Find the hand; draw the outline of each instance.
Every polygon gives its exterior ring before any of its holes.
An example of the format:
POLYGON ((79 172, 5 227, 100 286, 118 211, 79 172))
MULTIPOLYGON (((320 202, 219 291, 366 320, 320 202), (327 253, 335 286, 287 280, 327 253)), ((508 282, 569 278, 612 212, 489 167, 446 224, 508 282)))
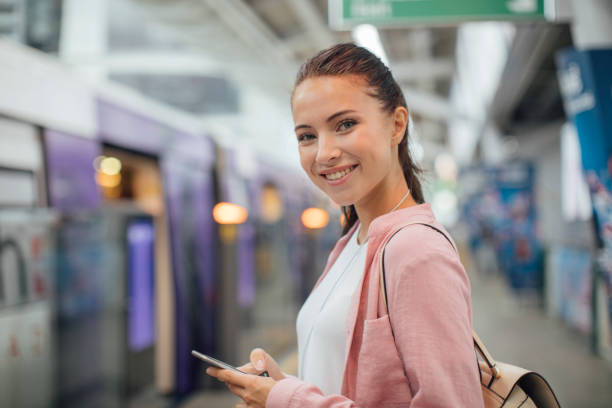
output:
POLYGON ((243 400, 248 408, 265 408, 267 398, 270 391, 277 381, 269 377, 263 377, 251 374, 243 374, 228 370, 210 367, 206 369, 206 373, 217 378, 219 380, 225 382, 231 392, 243 400))
POLYGON ((224 370, 212 367, 207 368, 206 373, 226 383, 230 391, 242 399, 247 405, 240 404, 236 407, 260 408, 264 408, 269 393, 272 388, 277 382, 285 377, 275 361, 263 349, 254 349, 251 353, 250 358, 251 362, 237 368, 247 374, 238 373, 228 370, 224 370), (270 377, 262 377, 257 375, 267 370, 270 377))
POLYGON ((274 359, 261 348, 254 348, 250 354, 250 362, 242 366, 238 367, 239 370, 250 374, 255 374, 259 375, 265 371, 267 371, 270 377, 277 381, 284 379, 286 377, 274 359))

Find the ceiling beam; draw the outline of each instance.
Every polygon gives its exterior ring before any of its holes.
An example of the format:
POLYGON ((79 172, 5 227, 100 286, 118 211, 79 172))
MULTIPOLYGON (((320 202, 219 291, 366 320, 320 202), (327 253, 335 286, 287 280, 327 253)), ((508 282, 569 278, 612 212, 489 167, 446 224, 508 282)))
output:
POLYGON ((290 5, 294 12, 308 32, 317 49, 324 49, 332 45, 337 42, 335 37, 322 17, 319 11, 311 0, 289 0, 288 4, 290 5))
MULTIPOLYGON (((176 29, 193 44, 207 51, 210 56, 211 51, 234 77, 246 78, 251 74, 250 81, 262 79, 252 77, 255 71, 248 66, 256 67, 260 74, 275 80, 278 88, 285 89, 292 83, 294 73, 298 67, 293 49, 277 36, 253 9, 242 0, 179 0, 171 2, 155 0, 137 0, 160 20, 176 29), (199 16, 200 22, 195 21, 188 16, 199 16), (267 74, 261 73, 263 68, 268 67, 267 74)), ((142 65, 136 58, 130 62, 127 57, 123 56, 112 62, 117 68, 128 70, 128 66, 142 65)), ((197 68, 202 62, 187 55, 177 57, 187 63, 189 71, 197 68)), ((175 70, 175 63, 162 63, 160 70, 175 70)), ((145 60, 153 56, 146 54, 145 60)))
POLYGON ((295 53, 302 53, 310 51, 315 47, 309 32, 304 31, 287 38, 283 41, 287 47, 291 48, 295 53))
POLYGON ((452 78, 455 72, 455 61, 451 58, 439 58, 435 59, 425 58, 427 59, 409 60, 397 61, 390 64, 393 75, 398 82, 405 82, 438 79, 447 79, 452 78))
POLYGON ((463 119, 470 119, 462 113, 457 111, 452 105, 448 99, 435 94, 413 88, 403 87, 402 89, 409 111, 411 111, 435 120, 446 122, 447 120, 460 118, 463 119))
POLYGON ((509 50, 507 62, 501 75, 502 81, 500 81, 488 110, 487 115, 489 119, 494 121, 501 127, 506 125, 513 111, 517 106, 532 82, 546 57, 554 51, 556 42, 559 37, 559 28, 549 25, 519 26, 509 50))
POLYGON ((242 0, 226 0, 222 1, 214 0, 202 0, 209 8, 215 11, 221 21, 239 38, 247 45, 256 50, 260 50, 271 58, 271 63, 289 64, 294 63, 294 55, 291 49, 286 46, 257 14, 242 0))

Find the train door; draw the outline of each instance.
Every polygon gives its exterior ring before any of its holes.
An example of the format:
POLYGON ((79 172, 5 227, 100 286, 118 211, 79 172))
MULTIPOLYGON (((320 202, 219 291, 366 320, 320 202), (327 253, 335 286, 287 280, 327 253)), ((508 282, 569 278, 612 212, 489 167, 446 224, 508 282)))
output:
POLYGON ((264 181, 259 198, 261 212, 257 223, 256 250, 256 294, 254 306, 255 325, 264 336, 258 340, 269 348, 270 352, 280 356, 287 353, 296 343, 295 332, 295 320, 299 306, 293 289, 292 276, 294 272, 290 257, 291 236, 288 235, 287 225, 292 221, 287 207, 288 203, 279 184, 264 181))
MULTIPOLYGON (((193 359, 189 351, 195 348, 214 355, 216 343, 216 315, 215 310, 218 300, 216 289, 217 272, 215 262, 217 256, 214 223, 211 216, 215 198, 213 168, 215 158, 212 140, 202 135, 194 135, 168 126, 164 119, 174 117, 170 114, 153 119, 141 111, 133 111, 101 98, 98 102, 98 128, 101 139, 108 144, 135 152, 143 152, 155 157, 159 173, 156 181, 163 180, 163 199, 156 199, 153 210, 163 210, 153 216, 155 226, 157 335, 155 350, 155 372, 157 391, 166 394, 175 393, 181 396, 191 391, 199 385, 213 383, 211 378, 205 375, 202 365, 193 359)), ((134 193, 143 197, 149 196, 146 183, 131 183, 140 191, 134 193)), ((153 202, 148 199, 130 199, 141 207, 147 207, 153 202)), ((126 150, 115 149, 118 156, 128 154, 126 150)), ((131 178, 128 168, 122 177, 131 178)), ((118 203, 125 203, 125 199, 112 199, 118 203)))
POLYGON ((182 142, 175 143, 172 149, 166 151, 162 161, 162 170, 164 178, 164 194, 168 212, 174 297, 174 327, 176 359, 175 364, 175 390, 179 395, 183 395, 198 387, 211 387, 218 386, 211 377, 205 375, 203 365, 193 358, 190 353, 193 348, 208 354, 218 355, 219 340, 218 319, 218 304, 220 297, 218 290, 217 249, 216 230, 212 216, 215 199, 215 185, 212 166, 214 162, 214 148, 203 140, 185 137, 182 142))
POLYGON ((160 311, 169 306, 167 297, 159 296, 172 285, 169 279, 168 248, 166 242, 165 214, 162 193, 161 175, 156 158, 111 147, 105 147, 102 155, 96 160, 97 182, 101 186, 104 197, 104 213, 117 220, 117 229, 116 235, 124 261, 121 279, 123 286, 123 313, 120 340, 120 352, 123 362, 121 369, 122 393, 127 400, 137 399, 156 385, 156 348, 159 340, 166 347, 172 329, 160 311), (163 338, 157 334, 163 333, 163 338))

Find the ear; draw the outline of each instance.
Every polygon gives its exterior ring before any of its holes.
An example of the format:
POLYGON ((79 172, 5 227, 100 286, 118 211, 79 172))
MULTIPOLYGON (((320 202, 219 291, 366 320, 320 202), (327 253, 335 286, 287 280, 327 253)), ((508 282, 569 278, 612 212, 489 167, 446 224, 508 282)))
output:
POLYGON ((393 132, 391 140, 393 146, 397 146, 401 141, 405 133, 406 129, 408 125, 409 117, 408 112, 406 108, 402 106, 397 106, 392 114, 393 124, 393 132))

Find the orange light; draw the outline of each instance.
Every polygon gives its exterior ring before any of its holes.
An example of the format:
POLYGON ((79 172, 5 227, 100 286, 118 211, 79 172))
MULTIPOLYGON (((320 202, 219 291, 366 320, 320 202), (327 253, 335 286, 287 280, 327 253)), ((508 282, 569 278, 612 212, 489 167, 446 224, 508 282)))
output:
POLYGON ((121 183, 121 174, 117 173, 112 175, 99 171, 95 175, 97 184, 105 188, 113 188, 119 186, 121 183))
POLYGON ((326 226, 329 220, 329 215, 325 210, 318 208, 313 208, 305 209, 302 214, 301 219, 303 224, 306 228, 313 229, 318 229, 322 228, 326 226))
POLYGON ((245 222, 248 216, 247 210, 243 207, 239 205, 231 203, 226 202, 222 202, 215 205, 213 209, 213 217, 216 222, 220 224, 241 224, 245 222))
POLYGON ((346 224, 346 218, 344 214, 340 214, 340 217, 339 218, 341 226, 344 227, 346 224))
POLYGON ((278 191, 275 187, 271 186, 264 186, 261 197, 261 215, 263 220, 268 223, 274 223, 278 221, 283 215, 283 205, 281 197, 278 191))

